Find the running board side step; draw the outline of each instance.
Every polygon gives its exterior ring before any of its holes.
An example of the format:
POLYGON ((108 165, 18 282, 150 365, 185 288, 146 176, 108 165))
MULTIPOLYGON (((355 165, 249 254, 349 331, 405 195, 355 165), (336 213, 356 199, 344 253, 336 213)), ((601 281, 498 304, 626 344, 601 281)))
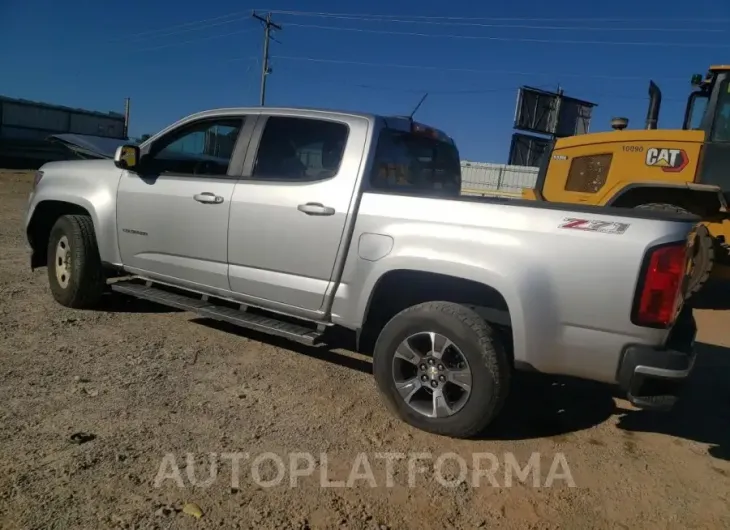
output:
POLYGON ((310 328, 300 325, 282 321, 274 318, 215 304, 203 299, 174 293, 158 288, 138 284, 119 282, 110 285, 111 289, 116 292, 194 313, 202 317, 225 322, 241 327, 268 334, 278 336, 300 343, 311 346, 316 345, 321 337, 322 333, 310 328))

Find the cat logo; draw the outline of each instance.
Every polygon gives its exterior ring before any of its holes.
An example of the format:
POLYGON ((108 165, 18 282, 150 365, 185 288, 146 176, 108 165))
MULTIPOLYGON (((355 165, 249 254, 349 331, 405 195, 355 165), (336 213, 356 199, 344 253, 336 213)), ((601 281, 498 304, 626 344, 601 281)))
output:
POLYGON ((653 148, 648 148, 646 155, 646 165, 648 166, 661 168, 664 172, 680 172, 689 164, 689 159, 685 151, 681 149, 653 148))

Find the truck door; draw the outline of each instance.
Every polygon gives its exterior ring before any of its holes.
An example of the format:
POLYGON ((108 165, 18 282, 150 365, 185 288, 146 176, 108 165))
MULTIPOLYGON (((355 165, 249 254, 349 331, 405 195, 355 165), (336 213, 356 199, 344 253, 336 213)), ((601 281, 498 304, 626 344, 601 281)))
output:
POLYGON ((365 118, 345 117, 330 118, 323 114, 311 115, 304 112, 301 116, 281 115, 260 116, 253 135, 244 167, 244 175, 237 185, 232 198, 228 242, 229 278, 232 291, 239 294, 243 300, 252 300, 274 309, 299 309, 304 313, 315 312, 321 308, 338 259, 344 259, 347 249, 340 246, 356 196, 355 190, 368 132, 368 122, 365 118))
POLYGON ((139 172, 125 171, 122 175, 117 198, 117 225, 119 246, 124 265, 131 270, 160 280, 195 288, 229 289, 227 269, 227 245, 228 219, 233 191, 242 167, 246 147, 242 133, 247 117, 226 115, 222 117, 195 120, 181 125, 153 141, 141 158, 139 172))

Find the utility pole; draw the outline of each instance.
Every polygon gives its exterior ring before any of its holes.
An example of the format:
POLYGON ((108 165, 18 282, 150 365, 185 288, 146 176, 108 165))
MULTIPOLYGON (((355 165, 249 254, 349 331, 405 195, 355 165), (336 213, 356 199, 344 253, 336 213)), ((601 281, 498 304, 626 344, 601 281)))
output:
POLYGON ((278 25, 271 21, 271 13, 267 13, 266 18, 260 16, 253 12, 251 16, 264 24, 264 38, 263 49, 260 96, 260 105, 265 106, 266 84, 266 80, 267 76, 270 72, 269 63, 269 42, 271 38, 271 28, 282 30, 281 26, 278 25))
POLYGON ((125 100, 124 123, 124 127, 123 134, 126 140, 128 137, 129 131, 130 109, 130 99, 128 96, 125 100))

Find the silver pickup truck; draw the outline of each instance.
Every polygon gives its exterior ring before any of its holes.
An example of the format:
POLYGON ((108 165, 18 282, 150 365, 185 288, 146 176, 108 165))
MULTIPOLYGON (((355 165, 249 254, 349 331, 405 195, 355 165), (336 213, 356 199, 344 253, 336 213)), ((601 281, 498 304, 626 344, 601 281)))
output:
POLYGON ((184 118, 138 146, 119 146, 113 159, 48 163, 37 172, 25 221, 33 268, 47 266, 51 293, 62 306, 93 309, 107 290, 146 299, 311 345, 327 343, 334 330, 351 330, 359 350, 372 354, 376 384, 390 410, 416 428, 455 437, 469 437, 483 430, 502 409, 515 369, 566 375, 619 385, 636 406, 663 410, 672 406, 693 366, 695 326, 690 309, 683 304, 696 218, 645 211, 597 208, 506 199, 461 196, 460 156, 452 139, 440 131, 403 117, 292 108, 242 108, 207 111, 184 118))

